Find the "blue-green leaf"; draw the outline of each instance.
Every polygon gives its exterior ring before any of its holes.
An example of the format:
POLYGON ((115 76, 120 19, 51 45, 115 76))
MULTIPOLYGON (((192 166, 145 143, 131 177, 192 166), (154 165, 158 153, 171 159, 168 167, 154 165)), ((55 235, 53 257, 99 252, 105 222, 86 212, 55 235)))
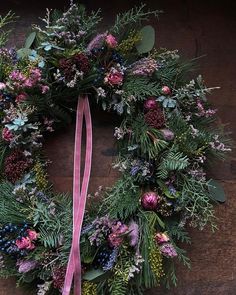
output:
POLYGON ((36 32, 32 32, 27 38, 25 42, 25 46, 24 47, 28 49, 30 49, 35 40, 36 36, 36 32))
POLYGON ((141 38, 141 40, 136 46, 137 51, 141 54, 146 53, 151 51, 155 44, 155 31, 153 27, 149 25, 147 25, 140 30, 142 40, 141 38))
POLYGON ((211 179, 209 182, 209 189, 210 197, 214 200, 220 202, 225 202, 226 200, 226 196, 224 190, 224 189, 220 183, 218 181, 211 179))

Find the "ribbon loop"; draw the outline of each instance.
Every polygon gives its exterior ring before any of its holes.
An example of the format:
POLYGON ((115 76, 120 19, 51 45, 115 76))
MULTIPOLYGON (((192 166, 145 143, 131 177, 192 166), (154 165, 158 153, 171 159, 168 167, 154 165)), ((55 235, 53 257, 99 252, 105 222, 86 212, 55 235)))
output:
POLYGON ((89 182, 91 170, 92 156, 92 128, 91 115, 88 97, 84 96, 85 97, 79 97, 78 102, 76 118, 75 144, 74 149, 74 164, 73 187, 73 233, 72 244, 68 262, 64 285, 63 291, 62 295, 69 295, 72 286, 73 276, 74 278, 74 295, 81 295, 81 283, 82 279, 81 274, 80 245, 80 238, 86 203, 86 200, 89 182), (86 150, 84 172, 83 177, 82 186, 80 185, 81 167, 81 148, 82 136, 83 118, 85 119, 86 133, 86 150))

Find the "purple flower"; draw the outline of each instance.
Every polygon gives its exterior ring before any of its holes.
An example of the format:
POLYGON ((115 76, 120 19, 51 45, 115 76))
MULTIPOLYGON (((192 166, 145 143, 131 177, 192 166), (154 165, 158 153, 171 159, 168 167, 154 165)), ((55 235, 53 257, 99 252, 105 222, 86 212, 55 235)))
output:
POLYGON ((130 233, 129 234, 130 242, 130 246, 134 247, 138 244, 139 236, 139 227, 137 223, 133 221, 131 221, 129 225, 129 229, 130 233))
POLYGON ((160 246, 160 248, 161 254, 169 258, 173 258, 177 256, 177 253, 174 247, 171 243, 166 243, 160 246))
POLYGON ((17 266, 20 268, 18 269, 19 273, 26 273, 34 269, 38 266, 38 262, 37 262, 33 260, 27 260, 29 261, 25 260, 27 261, 21 261, 17 262, 17 266))
POLYGON ((103 34, 99 34, 91 40, 87 47, 87 51, 90 52, 91 52, 92 49, 101 47, 103 43, 104 42, 106 37, 107 37, 107 33, 101 33, 103 34))
POLYGON ((108 270, 112 269, 117 259, 118 253, 118 248, 114 248, 109 258, 109 259, 103 267, 104 272, 105 271, 109 271, 108 270))
POLYGON ((138 172, 140 170, 140 166, 137 165, 132 167, 130 172, 132 176, 135 176, 138 172))
POLYGON ((148 57, 145 57, 136 62, 131 65, 131 72, 133 75, 142 76, 150 76, 158 69, 158 65, 156 61, 152 58, 148 57))

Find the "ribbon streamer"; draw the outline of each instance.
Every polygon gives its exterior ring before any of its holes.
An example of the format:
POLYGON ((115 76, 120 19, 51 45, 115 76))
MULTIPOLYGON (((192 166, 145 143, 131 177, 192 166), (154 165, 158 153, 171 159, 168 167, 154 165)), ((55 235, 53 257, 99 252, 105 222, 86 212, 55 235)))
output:
POLYGON ((74 278, 74 295, 81 295, 81 280, 82 282, 81 273, 80 246, 80 238, 86 202, 88 188, 91 170, 92 154, 92 126, 90 109, 88 97, 84 95, 83 97, 79 97, 78 102, 76 118, 75 144, 74 151, 74 165, 73 188, 73 236, 71 249, 68 263, 66 273, 63 291, 62 295, 69 295, 71 290, 73 278, 74 278), (81 148, 82 136, 83 118, 85 119, 86 131, 86 150, 84 172, 83 176, 82 187, 80 182, 81 170, 81 148))

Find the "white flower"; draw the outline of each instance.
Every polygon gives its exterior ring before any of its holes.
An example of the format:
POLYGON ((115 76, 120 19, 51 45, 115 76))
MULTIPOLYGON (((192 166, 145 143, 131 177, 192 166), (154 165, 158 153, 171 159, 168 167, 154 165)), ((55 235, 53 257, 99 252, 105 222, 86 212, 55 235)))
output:
POLYGON ((101 87, 100 87, 96 89, 98 97, 106 97, 106 93, 104 89, 101 87))

